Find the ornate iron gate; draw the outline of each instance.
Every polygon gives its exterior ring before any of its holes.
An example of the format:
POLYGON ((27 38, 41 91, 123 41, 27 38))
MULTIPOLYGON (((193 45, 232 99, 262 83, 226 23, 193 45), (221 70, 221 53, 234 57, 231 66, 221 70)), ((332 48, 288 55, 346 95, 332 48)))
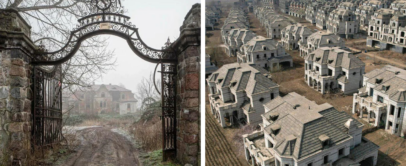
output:
POLYGON ((166 64, 162 62, 161 67, 162 94, 161 92, 162 98, 162 119, 163 141, 163 148, 164 154, 163 156, 164 160, 171 155, 175 154, 176 150, 176 93, 176 78, 177 70, 176 72, 177 65, 172 63, 166 64))
POLYGON ((60 142, 62 139, 62 87, 61 66, 55 66, 52 71, 48 71, 38 66, 34 66, 33 69, 32 81, 33 83, 33 98, 32 107, 33 105, 32 114, 33 121, 32 136, 33 146, 39 146, 41 147, 51 145, 60 142))
MULTIPOLYGON (((138 32, 138 28, 129 21, 130 17, 123 15, 123 8, 120 0, 89 0, 91 6, 90 13, 78 20, 79 24, 71 33, 67 42, 63 47, 56 51, 52 52, 43 52, 39 58, 32 61, 31 64, 36 65, 59 65, 67 61, 75 55, 83 41, 94 36, 106 34, 113 35, 123 38, 127 43, 133 52, 146 61, 154 63, 160 63, 162 68, 162 105, 163 149, 164 160, 176 153, 176 75, 177 59, 178 53, 177 48, 173 48, 169 46, 158 49, 151 48, 144 43, 138 32)), ((52 93, 56 98, 59 94, 54 91, 47 91, 45 83, 50 80, 58 80, 59 76, 54 74, 44 72, 36 67, 34 77, 34 88, 35 99, 33 107, 34 123, 33 136, 36 145, 45 145, 60 141, 61 124, 62 116, 60 112, 61 101, 57 106, 49 104, 45 94, 52 93), (54 127, 58 128, 57 132, 54 127), (53 131, 50 135, 49 131, 53 131)))

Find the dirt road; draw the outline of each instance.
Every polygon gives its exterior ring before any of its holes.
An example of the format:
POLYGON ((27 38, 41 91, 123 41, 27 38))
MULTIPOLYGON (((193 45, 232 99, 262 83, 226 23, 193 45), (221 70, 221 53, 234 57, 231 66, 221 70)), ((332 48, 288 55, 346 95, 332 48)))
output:
POLYGON ((111 165, 124 166, 133 166, 140 165, 137 156, 137 151, 132 142, 122 135, 112 131, 110 128, 102 127, 95 127, 79 130, 76 132, 78 141, 80 139, 80 145, 75 149, 77 152, 73 154, 64 162, 63 166, 107 166, 111 165))

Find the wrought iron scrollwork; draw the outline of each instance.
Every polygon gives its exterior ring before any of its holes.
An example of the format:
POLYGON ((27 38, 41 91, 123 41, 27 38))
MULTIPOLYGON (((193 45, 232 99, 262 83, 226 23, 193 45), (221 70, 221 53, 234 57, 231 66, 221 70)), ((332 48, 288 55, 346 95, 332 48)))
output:
POLYGON ((70 59, 78 50, 81 44, 85 39, 102 34, 111 34, 122 38, 126 40, 133 52, 143 59, 153 63, 172 63, 176 62, 176 54, 169 46, 164 49, 155 49, 150 47, 143 42, 138 32, 138 28, 130 22, 130 17, 123 15, 124 11, 122 6, 120 0, 91 0, 92 7, 89 14, 78 20, 79 24, 77 25, 76 29, 72 31, 67 43, 59 50, 52 52, 45 52, 42 58, 38 58, 31 63, 41 65, 51 65, 60 64, 70 59))

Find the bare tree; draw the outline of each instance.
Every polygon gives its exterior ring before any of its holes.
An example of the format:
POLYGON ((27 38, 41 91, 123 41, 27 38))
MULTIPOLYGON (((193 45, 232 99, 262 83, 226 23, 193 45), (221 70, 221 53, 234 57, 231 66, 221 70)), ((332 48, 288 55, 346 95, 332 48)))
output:
MULTIPOLYGON (((35 44, 44 45, 47 50, 52 51, 58 50, 63 47, 68 40, 71 32, 78 24, 77 19, 88 14, 90 11, 90 0, 0 0, 0 8, 4 8, 17 10, 21 15, 32 27, 32 35, 31 37, 35 44)), ((104 36, 100 36, 91 38, 83 42, 80 49, 73 58, 63 64, 62 67, 64 87, 72 91, 76 90, 77 88, 89 85, 97 79, 101 77, 101 75, 114 68, 115 64, 114 54, 114 50, 109 50, 105 47, 108 45, 108 38, 104 36)))
MULTIPOLYGON (((145 108, 145 106, 154 102, 155 101, 160 100, 160 96, 158 92, 156 90, 154 83, 153 73, 152 72, 148 78, 143 77, 137 86, 137 90, 135 94, 135 98, 139 101, 141 101, 141 108, 145 108)), ((157 87, 160 92, 161 90, 161 83, 160 79, 155 79, 155 82, 157 87)))

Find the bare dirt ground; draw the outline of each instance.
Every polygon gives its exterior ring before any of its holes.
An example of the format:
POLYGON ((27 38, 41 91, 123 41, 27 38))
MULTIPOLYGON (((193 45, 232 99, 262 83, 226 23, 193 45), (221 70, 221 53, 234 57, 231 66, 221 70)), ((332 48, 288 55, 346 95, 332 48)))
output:
MULTIPOLYGON (((235 146, 236 143, 242 143, 242 139, 235 140, 236 133, 238 133, 240 129, 236 128, 231 128, 223 129, 214 117, 210 112, 210 107, 208 98, 206 98, 206 131, 205 129, 206 135, 206 155, 205 153, 206 159, 206 165, 212 166, 223 165, 247 166, 249 165, 245 160, 244 156, 241 155, 242 149, 242 144, 238 146, 235 146)), ((206 86, 206 97, 209 93, 208 89, 206 86)))
POLYGON ((118 133, 111 130, 111 128, 101 127, 93 127, 76 131, 76 138, 81 143, 73 150, 77 151, 69 156, 66 160, 62 162, 61 166, 82 166, 86 165, 91 166, 106 166, 110 165, 131 166, 140 165, 138 158, 138 152, 133 143, 124 136, 118 133))
POLYGON ((255 15, 253 13, 249 13, 248 15, 250 23, 250 30, 254 32, 255 33, 260 36, 267 37, 266 31, 261 25, 261 24, 258 19, 256 19, 255 15))

